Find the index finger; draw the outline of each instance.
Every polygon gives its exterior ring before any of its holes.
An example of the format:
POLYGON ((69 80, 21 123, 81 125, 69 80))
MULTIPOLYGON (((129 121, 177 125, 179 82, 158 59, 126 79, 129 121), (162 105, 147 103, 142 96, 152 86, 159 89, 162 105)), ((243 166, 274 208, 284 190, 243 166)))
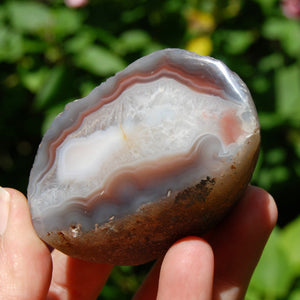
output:
POLYGON ((233 210, 218 227, 207 234, 206 238, 213 248, 215 259, 214 294, 214 299, 242 299, 246 291, 252 274, 259 260, 261 254, 270 234, 275 226, 277 219, 277 208, 274 199, 265 190, 253 186, 249 186, 244 196, 233 210))
POLYGON ((102 289, 108 278, 113 266, 108 264, 94 263, 85 261, 68 256, 57 250, 52 251, 53 267, 53 273, 49 291, 48 299, 96 299, 102 289))

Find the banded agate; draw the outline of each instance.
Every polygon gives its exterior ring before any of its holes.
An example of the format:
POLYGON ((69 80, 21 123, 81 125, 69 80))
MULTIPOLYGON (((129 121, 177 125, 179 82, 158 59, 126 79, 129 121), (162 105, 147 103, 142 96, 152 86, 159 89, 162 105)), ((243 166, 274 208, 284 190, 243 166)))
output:
POLYGON ((42 139, 30 176, 28 191, 28 196, 34 227, 41 238, 50 245, 69 255, 87 260, 114 264, 135 265, 152 260, 163 254, 169 246, 179 238, 192 234, 202 234, 219 222, 245 191, 255 166, 260 142, 259 125, 256 110, 247 87, 237 75, 231 71, 220 61, 178 49, 166 49, 155 52, 136 61, 96 88, 86 97, 70 103, 66 106, 64 112, 58 115, 42 139))

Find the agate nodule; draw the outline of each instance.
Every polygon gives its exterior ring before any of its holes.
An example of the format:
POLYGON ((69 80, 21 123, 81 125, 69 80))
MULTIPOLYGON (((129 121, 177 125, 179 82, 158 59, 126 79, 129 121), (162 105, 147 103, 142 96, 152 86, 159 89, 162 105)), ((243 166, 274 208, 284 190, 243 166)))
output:
POLYGON ((247 87, 236 74, 232 72, 220 61, 178 49, 165 49, 151 54, 138 60, 93 90, 88 96, 68 104, 63 113, 57 116, 41 142, 30 176, 28 196, 34 227, 41 238, 50 245, 71 256, 91 261, 125 265, 141 264, 159 257, 179 238, 189 235, 201 235, 219 222, 245 191, 255 166, 260 142, 259 125, 256 110, 247 87))

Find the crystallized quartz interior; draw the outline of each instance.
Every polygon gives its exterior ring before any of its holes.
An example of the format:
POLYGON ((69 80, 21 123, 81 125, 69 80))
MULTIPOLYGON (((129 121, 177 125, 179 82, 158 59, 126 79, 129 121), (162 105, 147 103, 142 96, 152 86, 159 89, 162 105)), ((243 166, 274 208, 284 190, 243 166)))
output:
POLYGON ((34 226, 39 235, 47 241, 47 235, 54 232, 71 232, 71 236, 77 238, 78 229, 81 235, 92 231, 113 220, 117 220, 138 212, 145 204, 159 202, 196 185, 206 179, 217 179, 226 176, 225 170, 238 168, 247 144, 256 152, 259 144, 259 137, 253 143, 249 142, 254 135, 259 135, 259 125, 255 108, 248 89, 238 76, 230 70, 220 61, 178 49, 165 49, 153 53, 138 60, 97 87, 86 97, 69 103, 63 112, 57 116, 41 142, 31 173, 28 189, 28 197, 34 226))

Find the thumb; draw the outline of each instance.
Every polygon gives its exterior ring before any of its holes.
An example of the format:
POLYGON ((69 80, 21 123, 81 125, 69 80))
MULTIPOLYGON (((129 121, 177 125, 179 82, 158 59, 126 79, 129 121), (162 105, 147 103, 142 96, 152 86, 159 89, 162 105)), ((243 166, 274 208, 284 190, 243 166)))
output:
POLYGON ((0 187, 0 299, 45 299, 50 284, 52 269, 51 255, 45 244, 39 239, 34 230, 31 221, 30 214, 26 199, 22 193, 12 189, 5 189, 0 187))

